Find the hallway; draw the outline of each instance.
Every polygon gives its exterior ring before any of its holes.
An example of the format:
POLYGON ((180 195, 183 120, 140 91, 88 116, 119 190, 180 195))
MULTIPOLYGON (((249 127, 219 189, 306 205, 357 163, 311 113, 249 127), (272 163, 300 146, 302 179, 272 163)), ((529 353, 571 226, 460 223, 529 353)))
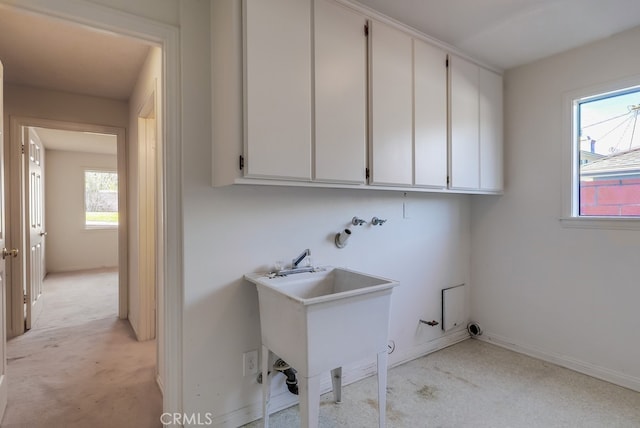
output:
POLYGON ((162 411, 162 398, 155 380, 155 364, 156 354, 155 341, 137 342, 128 321, 117 319, 117 270, 97 270, 48 275, 44 283, 44 307, 32 330, 8 341, 8 365, 7 372, 9 391, 8 404, 1 428, 88 427, 160 427, 159 417, 162 411))

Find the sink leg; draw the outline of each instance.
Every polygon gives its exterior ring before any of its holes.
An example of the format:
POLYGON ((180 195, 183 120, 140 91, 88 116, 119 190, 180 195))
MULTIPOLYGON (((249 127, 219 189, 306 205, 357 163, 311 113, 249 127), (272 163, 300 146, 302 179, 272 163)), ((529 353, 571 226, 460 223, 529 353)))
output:
POLYGON ((386 420, 386 398, 387 376, 387 366, 388 354, 386 350, 377 354, 377 367, 378 389, 379 417, 379 428, 384 428, 386 420))
POLYGON ((341 403, 342 375, 342 367, 339 367, 331 370, 331 374, 333 390, 334 399, 336 403, 341 403))
POLYGON ((262 362, 261 366, 262 372, 262 386, 263 404, 262 408, 263 412, 263 428, 269 428, 269 411, 270 389, 269 364, 269 349, 263 345, 262 348, 262 362))
POLYGON ((320 376, 316 374, 316 376, 308 378, 302 376, 298 379, 300 406, 300 420, 302 428, 318 428, 320 392, 320 376))

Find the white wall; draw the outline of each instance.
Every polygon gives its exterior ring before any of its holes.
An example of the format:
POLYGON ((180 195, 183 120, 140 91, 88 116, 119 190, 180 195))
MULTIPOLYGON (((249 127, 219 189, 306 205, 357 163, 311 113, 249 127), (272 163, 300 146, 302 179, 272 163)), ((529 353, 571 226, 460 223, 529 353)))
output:
POLYGON ((118 266, 118 232, 116 228, 108 229, 85 229, 84 208, 84 170, 93 168, 117 170, 117 156, 111 155, 51 150, 46 150, 45 181, 46 186, 45 199, 45 214, 48 234, 46 240, 47 245, 46 262, 48 272, 60 272, 118 266))
MULTIPOLYGON (((268 270, 276 260, 288 260, 310 247, 314 263, 343 266, 399 280, 401 284, 394 292, 392 300, 391 337, 398 345, 391 357, 392 363, 424 354, 447 341, 429 342, 442 336, 440 328, 420 326, 419 318, 440 319, 440 289, 468 281, 470 236, 469 199, 463 195, 410 194, 405 197, 402 192, 315 189, 280 187, 236 186, 215 189, 211 187, 211 117, 208 1, 191 1, 182 3, 181 14, 183 123, 184 259, 185 264, 183 345, 184 371, 184 403, 186 412, 213 412, 217 422, 232 426, 260 416, 260 386, 253 377, 242 377, 242 352, 260 348, 259 314, 255 287, 242 279, 243 273, 268 270), (333 243, 334 235, 348 225, 354 215, 370 220, 374 216, 389 219, 383 227, 356 227, 346 249, 337 249, 333 243), (410 203, 411 219, 402 219, 402 203, 410 203)), ((237 140, 218 140, 216 144, 242 144, 237 140)), ((294 403, 297 398, 285 392, 285 398, 294 403)), ((287 391, 281 383, 277 392, 287 391)))
POLYGON ((310 247, 314 263, 343 266, 398 280, 402 283, 393 293, 390 338, 396 341, 396 350, 390 357, 391 364, 421 355, 437 346, 428 342, 442 336, 441 327, 432 328, 419 324, 419 318, 440 320, 440 289, 468 281, 469 211, 468 201, 465 196, 419 195, 403 197, 401 193, 258 187, 249 186, 220 189, 208 188, 207 166, 190 150, 188 162, 192 172, 186 177, 189 196, 185 198, 185 313, 184 336, 185 375, 184 388, 186 411, 212 410, 218 416, 260 401, 259 387, 254 377, 242 378, 242 353, 260 347, 259 314, 255 287, 242 280, 243 273, 269 270, 275 260, 288 260, 310 247), (340 250, 333 243, 334 234, 344 228, 354 215, 369 219, 375 215, 389 220, 383 227, 355 227, 347 248, 340 250), (402 200, 411 204, 412 219, 402 220, 402 200))
MULTIPOLYGON (((128 124, 128 102, 122 101, 50 90, 10 84, 5 83, 5 98, 4 102, 5 130, 9 125, 9 115, 30 117, 80 123, 103 125, 126 128, 128 124)), ((7 151, 8 140, 4 147, 7 151)))
POLYGON ((562 145, 570 143, 563 133, 562 101, 564 93, 633 75, 640 75, 640 56, 634 54, 640 42, 640 27, 614 37, 509 71, 505 75, 505 127, 506 191, 503 197, 474 197, 472 204, 472 315, 482 326, 486 338, 640 390, 640 344, 637 339, 640 266, 640 231, 579 229, 564 228, 560 225, 562 181, 562 145))

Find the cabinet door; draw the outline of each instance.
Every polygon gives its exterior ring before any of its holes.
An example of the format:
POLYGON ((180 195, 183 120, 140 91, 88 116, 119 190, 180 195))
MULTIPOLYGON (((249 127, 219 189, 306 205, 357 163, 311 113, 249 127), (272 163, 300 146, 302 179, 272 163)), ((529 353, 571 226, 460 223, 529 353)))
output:
POLYGON ((446 52, 436 47, 414 39, 414 170, 414 185, 419 186, 444 188, 447 184, 447 84, 446 52))
POLYGON ((244 78, 245 106, 245 176, 260 178, 273 178, 303 180, 311 180, 311 90, 311 11, 310 0, 245 0, 243 5, 245 50, 244 54, 245 74, 244 78))
POLYGON ((411 186, 413 181, 412 128, 413 98, 412 75, 412 40, 410 36, 396 29, 373 20, 370 24, 370 117, 371 161, 372 171, 371 184, 411 186))
POLYGON ((365 18, 330 0, 315 0, 315 156, 315 180, 322 181, 353 183, 365 183, 366 147, 366 38, 364 30, 366 22, 365 18))
POLYGON ((450 133, 451 137, 450 150, 450 188, 456 189, 478 190, 480 182, 480 169, 479 164, 480 160, 479 145, 479 67, 472 63, 456 56, 450 56, 449 62, 450 78, 450 133))
POLYGON ((503 82, 501 76, 493 72, 481 68, 479 77, 480 81, 480 189, 491 191, 503 191, 503 82))

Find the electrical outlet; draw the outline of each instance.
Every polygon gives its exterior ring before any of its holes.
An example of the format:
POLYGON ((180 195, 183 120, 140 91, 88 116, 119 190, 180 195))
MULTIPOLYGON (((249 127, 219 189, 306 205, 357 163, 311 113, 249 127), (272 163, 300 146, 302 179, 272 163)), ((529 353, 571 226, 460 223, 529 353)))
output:
POLYGON ((258 350, 254 350, 243 353, 243 376, 247 376, 254 375, 258 373, 258 350))

